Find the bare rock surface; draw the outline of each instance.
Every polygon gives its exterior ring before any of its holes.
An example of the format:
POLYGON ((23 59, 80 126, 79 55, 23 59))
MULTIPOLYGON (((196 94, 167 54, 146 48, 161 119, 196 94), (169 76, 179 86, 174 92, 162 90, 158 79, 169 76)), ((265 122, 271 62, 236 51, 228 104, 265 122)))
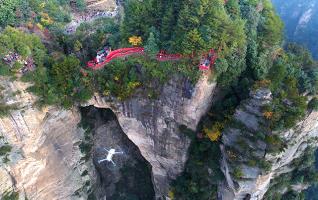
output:
MULTIPOLYGON (((0 83, 4 89, 4 103, 13 105, 17 105, 17 109, 13 111, 7 116, 0 119, 0 127, 1 145, 8 144, 12 149, 4 156, 0 156, 0 178, 6 182, 0 184, 0 196, 9 191, 17 191, 21 198, 26 197, 30 199, 86 199, 92 185, 92 171, 87 173, 92 165, 91 161, 86 162, 79 146, 83 142, 85 130, 80 127, 81 115, 78 109, 66 110, 55 107, 45 107, 41 109, 34 105, 37 98, 26 91, 28 84, 0 77, 0 83)), ((208 80, 207 76, 203 76, 195 86, 189 86, 187 79, 175 78, 160 89, 160 95, 158 99, 151 99, 137 94, 132 98, 124 102, 109 98, 103 98, 97 95, 89 102, 83 106, 91 105, 101 108, 109 108, 115 113, 122 132, 132 142, 151 168, 151 179, 157 199, 167 195, 171 180, 182 172, 187 158, 187 151, 191 141, 178 129, 182 123, 190 128, 195 129, 201 117, 208 109, 214 93, 216 84, 208 80)), ((98 134, 110 133, 114 124, 110 123, 98 129, 98 134)), ((108 141, 110 145, 117 140, 108 141)), ((96 146, 102 146, 99 142, 96 146)))
POLYGON ((175 78, 161 88, 159 98, 155 100, 143 97, 138 95, 126 101, 122 102, 112 99, 103 98, 97 95, 90 101, 86 104, 101 108, 109 108, 114 111, 121 127, 123 131, 128 137, 139 149, 143 157, 149 162, 152 167, 152 171, 153 181, 157 198, 168 195, 169 185, 170 181, 183 171, 184 165, 187 159, 187 151, 191 141, 183 134, 179 130, 179 125, 183 124, 192 129, 195 129, 200 119, 208 111, 215 89, 216 83, 209 81, 207 76, 202 76, 196 85, 192 88, 187 87, 187 81, 182 79, 175 78), (190 97, 186 94, 191 93, 190 97))
POLYGON ((85 116, 85 121, 91 126, 92 144, 92 156, 93 165, 89 172, 90 174, 95 196, 98 199, 114 199, 134 197, 138 199, 150 200, 155 198, 154 189, 151 178, 151 165, 142 157, 138 148, 135 144, 130 141, 119 125, 115 115, 111 110, 96 108, 92 106, 89 107, 81 108, 82 116, 85 116), (109 149, 114 149, 118 153, 113 156, 112 159, 114 163, 107 161, 101 161, 107 157, 109 149))
POLYGON ((78 148, 78 144, 82 136, 83 131, 77 125, 80 120, 80 116, 77 110, 73 110, 67 111, 50 107, 51 108, 38 109, 33 104, 36 98, 25 91, 27 84, 15 81, 12 82, 5 78, 0 78, 0 84, 6 88, 5 95, 6 102, 10 104, 17 104, 18 110, 13 111, 6 117, 0 118, 0 134, 7 145, 11 146, 12 150, 8 153, 6 162, 4 157, 0 157, 0 172, 1 180, 8 180, 0 183, 0 196, 5 192, 14 190, 18 191, 21 197, 25 196, 29 199, 79 199, 73 196, 76 191, 82 187, 84 177, 81 176, 81 154, 78 148))
POLYGON ((221 168, 226 178, 225 183, 219 185, 219 190, 218 194, 220 199, 227 200, 242 200, 246 198, 253 200, 261 200, 269 188, 270 181, 281 174, 286 173, 290 171, 289 165, 295 159, 302 155, 307 146, 317 146, 317 144, 312 143, 312 139, 318 137, 318 112, 313 111, 307 114, 305 118, 301 121, 292 129, 286 130, 279 134, 287 143, 287 147, 282 151, 278 153, 272 154, 265 151, 266 144, 260 140, 254 141, 249 138, 251 134, 264 131, 259 126, 264 123, 264 117, 260 114, 261 106, 267 104, 271 99, 271 95, 269 90, 265 89, 261 89, 251 93, 251 97, 238 108, 234 116, 235 120, 243 127, 237 128, 229 127, 224 131, 222 140, 224 145, 221 146, 222 156, 221 168), (231 164, 231 159, 228 152, 232 147, 242 156, 238 159, 243 159, 252 152, 256 159, 262 160, 271 163, 271 167, 266 171, 256 166, 251 167, 245 164, 235 165, 231 164), (234 167, 240 167, 242 175, 239 179, 233 177, 234 167))

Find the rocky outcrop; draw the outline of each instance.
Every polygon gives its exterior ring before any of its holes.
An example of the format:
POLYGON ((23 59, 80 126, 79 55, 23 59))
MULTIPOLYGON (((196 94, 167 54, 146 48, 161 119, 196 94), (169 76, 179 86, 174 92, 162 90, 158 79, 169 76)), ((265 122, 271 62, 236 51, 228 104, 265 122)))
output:
POLYGON ((36 108, 33 104, 37 98, 26 92, 27 84, 2 78, 0 82, 5 90, 3 92, 5 100, 8 104, 17 104, 18 110, 12 111, 9 116, 0 119, 0 135, 3 141, 12 148, 6 157, 0 157, 0 175, 1 179, 0 190, 0 196, 12 190, 18 191, 21 197, 25 196, 29 199, 82 199, 73 196, 76 191, 81 189, 84 183, 88 177, 81 176, 84 169, 80 160, 82 156, 78 146, 83 134, 83 130, 77 126, 80 120, 80 116, 76 109, 67 111, 51 107, 40 109, 36 108))
POLYGON ((99 11, 106 11, 104 10, 114 11, 116 8, 117 7, 116 2, 115 0, 85 0, 86 5, 88 10, 99 11))
MULTIPOLYGON (((0 183, 0 195, 13 190, 18 192, 21 196, 30 199, 86 199, 88 194, 92 191, 91 185, 96 185, 96 173, 105 174, 105 170, 96 165, 96 159, 101 159, 97 154, 93 154, 93 160, 96 166, 95 170, 91 161, 85 162, 85 156, 81 152, 80 145, 84 139, 85 130, 78 126, 81 119, 81 115, 78 109, 66 110, 54 107, 37 108, 34 104, 37 99, 26 91, 27 84, 17 81, 11 81, 7 78, 1 78, 0 83, 4 89, 4 103, 19 106, 7 116, 0 119, 0 146, 7 145, 13 148, 3 156, 0 156, 0 174, 1 180, 7 180, 0 183)), ((82 106, 92 105, 101 108, 110 108, 116 115, 121 133, 128 137, 130 142, 136 145, 134 152, 140 151, 141 155, 151 167, 151 176, 157 198, 167 195, 170 181, 183 171, 184 165, 187 159, 187 150, 191 141, 184 134, 179 132, 179 125, 183 124, 194 130, 202 115, 208 110, 216 84, 208 81, 207 76, 203 76, 194 88, 187 80, 180 78, 175 78, 160 89, 160 95, 158 99, 150 99, 140 95, 136 95, 127 101, 121 102, 111 98, 103 98, 97 95, 88 103, 82 106)), ((114 122, 109 122, 96 129, 96 141, 93 147, 93 152, 104 145, 126 140, 111 136, 115 126, 114 122)), ((110 190, 100 190, 101 197, 106 192, 114 193, 113 187, 116 181, 110 184, 110 190)), ((124 162, 138 163, 130 157, 124 162)), ((119 142, 117 146, 126 146, 119 142)))
POLYGON ((169 182, 182 172, 185 163, 187 159, 187 150, 190 144, 190 140, 183 134, 179 130, 179 125, 184 124, 190 128, 195 129, 200 119, 208 109, 211 102, 216 84, 208 80, 208 76, 202 76, 194 88, 190 87, 188 81, 180 78, 175 78, 163 86, 160 90, 160 97, 156 100, 143 97, 145 96, 138 95, 126 101, 122 102, 108 98, 103 98, 97 95, 86 105, 91 105, 101 108, 110 108, 116 115, 123 131, 128 137, 139 149, 143 157, 150 163, 152 170, 153 181, 157 198, 167 195, 169 187, 169 182))
POLYGON ((90 140, 92 147, 92 152, 91 156, 93 163, 88 172, 91 176, 94 193, 96 199, 129 199, 130 197, 134 197, 138 199, 152 200, 155 196, 151 176, 151 167, 147 161, 142 157, 138 148, 127 138, 126 134, 122 131, 114 114, 111 110, 91 107, 80 108, 83 117, 85 115, 85 123, 89 126, 87 134, 92 135, 90 140), (101 160, 105 159, 108 153, 106 150, 112 148, 119 153, 114 155, 112 159, 114 163, 105 161, 101 162, 101 160))
POLYGON ((237 122, 224 131, 222 141, 224 145, 220 146, 223 153, 221 165, 226 178, 225 182, 219 186, 219 195, 220 199, 229 200, 238 200, 242 199, 261 200, 269 188, 271 180, 283 173, 287 173, 291 170, 289 166, 294 159, 302 155, 306 148, 310 145, 317 145, 312 143, 312 139, 318 137, 318 112, 311 112, 307 114, 305 118, 294 127, 279 134, 281 138, 288 144, 284 150, 278 153, 270 153, 266 152, 266 143, 254 136, 264 132, 261 128, 265 121, 261 111, 262 106, 271 100, 271 94, 269 90, 265 89, 261 89, 251 94, 251 98, 242 104, 237 110, 234 116, 234 121, 237 122), (248 160, 252 158, 256 161, 264 161, 271 164, 267 170, 254 163, 247 164, 248 160), (238 173, 236 169, 240 169, 239 178, 234 176, 238 173))

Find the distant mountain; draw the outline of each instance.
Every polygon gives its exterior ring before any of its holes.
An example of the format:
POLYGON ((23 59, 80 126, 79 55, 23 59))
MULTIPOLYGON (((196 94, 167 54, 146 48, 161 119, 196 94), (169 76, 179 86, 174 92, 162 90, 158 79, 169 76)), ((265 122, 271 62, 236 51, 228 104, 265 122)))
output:
POLYGON ((288 41, 296 42, 302 44, 311 50, 312 53, 315 58, 318 59, 318 0, 272 0, 273 3, 278 13, 281 17, 285 24, 285 30, 286 36, 288 41))

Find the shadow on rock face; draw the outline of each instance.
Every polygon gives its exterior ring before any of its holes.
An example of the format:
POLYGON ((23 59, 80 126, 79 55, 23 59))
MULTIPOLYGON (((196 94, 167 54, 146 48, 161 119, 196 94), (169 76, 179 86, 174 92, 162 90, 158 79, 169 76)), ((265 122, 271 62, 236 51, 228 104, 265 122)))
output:
POLYGON ((134 143, 130 141, 119 125, 115 115, 110 109, 101 109, 90 106, 90 107, 81 108, 82 117, 89 125, 92 129, 93 139, 92 158, 96 171, 95 180, 93 180, 93 188, 96 199, 105 199, 105 198, 113 200, 152 200, 155 196, 151 179, 151 167, 147 161, 142 157, 139 150, 134 143), (114 149, 118 152, 123 152, 118 154, 114 154, 112 158, 114 164, 108 161, 98 162, 107 158, 108 152, 110 149, 114 149))

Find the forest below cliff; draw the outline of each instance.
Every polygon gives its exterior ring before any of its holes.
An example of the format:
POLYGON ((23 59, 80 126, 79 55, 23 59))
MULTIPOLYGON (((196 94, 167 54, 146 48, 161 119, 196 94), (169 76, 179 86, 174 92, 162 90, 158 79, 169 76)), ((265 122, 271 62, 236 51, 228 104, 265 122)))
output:
MULTIPOLYGON (((123 101, 137 94, 142 94, 144 98, 155 99, 160 95, 158 88, 177 75, 190 81, 193 86, 201 76, 209 76, 210 81, 215 81, 222 94, 220 99, 212 105, 210 112, 202 119, 196 134, 183 126, 179 128, 192 139, 188 160, 185 170, 173 183, 169 195, 171 199, 194 200, 217 199, 217 185, 224 179, 219 164, 220 156, 219 147, 224 129, 233 124, 233 114, 240 103, 249 98, 249 93, 260 88, 267 88, 272 92, 273 100, 262 108, 262 114, 266 121, 266 133, 255 133, 256 137, 266 143, 266 151, 273 153, 283 150, 286 145, 278 132, 294 127, 307 113, 318 109, 318 100, 316 96, 318 88, 318 64, 307 50, 294 44, 283 44, 283 24, 269 0, 173 0, 125 0, 122 5, 123 13, 114 18, 98 19, 90 23, 84 23, 79 26, 74 34, 65 34, 65 26, 72 21, 71 12, 79 12, 86 9, 85 1, 55 0, 30 0, 26 1, 8 0, 0 5, 0 74, 12 79, 32 83, 28 90, 38 97, 37 106, 54 105, 62 108, 69 109, 91 99, 95 93, 106 98, 114 98, 123 101), (86 67, 86 62, 96 57, 96 51, 105 46, 115 49, 122 47, 145 46, 145 55, 133 56, 114 60, 101 70, 93 70, 86 67), (218 57, 215 63, 208 72, 201 72, 198 67, 200 60, 210 49, 215 49, 218 57), (159 50, 189 56, 177 61, 158 62, 155 57, 159 50), (24 68, 26 60, 32 60, 33 68, 24 68), (136 44, 130 42, 132 38, 138 38, 136 44), (16 58, 10 58, 10 63, 6 59, 11 56, 16 58)), ((284 192, 272 186, 265 199, 304 199, 304 193, 292 189, 289 185, 298 183, 306 185, 317 184, 318 176, 313 166, 315 154, 311 151, 305 155, 306 162, 298 161, 296 171, 275 180, 272 185, 283 185, 288 187, 284 192)), ((271 164, 264 161, 255 161, 249 157, 246 162, 252 166, 257 166, 265 171, 270 169, 271 164)), ((7 105, 1 101, 0 114, 5 115, 20 105, 7 105)), ((231 174, 238 179, 242 178, 242 170, 237 167, 231 174)), ((247 145, 242 142, 241 146, 247 145)))

